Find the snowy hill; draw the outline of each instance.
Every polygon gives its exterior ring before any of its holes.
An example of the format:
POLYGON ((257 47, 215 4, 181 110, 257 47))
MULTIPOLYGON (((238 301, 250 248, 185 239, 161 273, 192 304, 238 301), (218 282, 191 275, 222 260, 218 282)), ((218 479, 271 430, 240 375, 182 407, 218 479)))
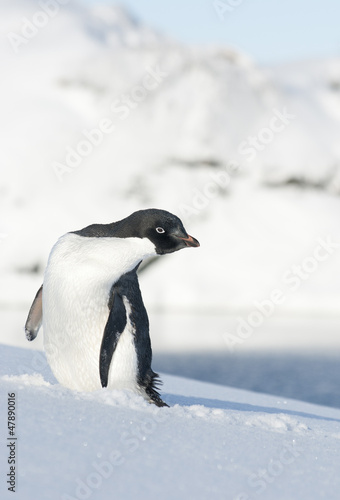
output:
MULTIPOLYGON (((11 498, 4 480, 8 471, 6 424, 8 394, 15 394, 17 442, 8 451, 17 452, 16 500, 132 499, 216 499, 335 500, 339 498, 340 410, 164 375, 162 394, 171 407, 159 409, 126 392, 74 393, 56 384, 41 350, 43 331, 32 345, 25 341, 23 327, 31 301, 40 286, 49 251, 60 235, 96 222, 113 222, 140 208, 162 207, 181 216, 189 232, 199 240, 202 248, 162 257, 140 275, 142 294, 150 315, 152 343, 156 353, 185 354, 186 365, 196 363, 201 377, 218 352, 225 365, 236 352, 286 352, 313 353, 299 368, 305 379, 300 396, 306 398, 306 388, 330 404, 338 404, 336 355, 326 378, 325 367, 339 344, 340 257, 339 192, 340 61, 332 59, 264 69, 232 47, 186 47, 142 24, 129 12, 115 4, 95 8, 76 1, 47 12, 41 1, 19 0, 1 3, 1 59, 5 68, 0 83, 2 154, 0 185, 0 343, 0 381, 2 408, 1 498, 11 498), (327 353, 321 361, 314 353, 327 353)), ((260 380, 277 370, 272 386, 283 392, 276 357, 270 358, 272 372, 258 371, 245 360, 244 373, 260 380)), ((291 390, 299 384, 287 367, 282 374, 291 390)), ((160 371, 165 371, 166 358, 159 357, 160 371)), ((242 359, 233 357, 230 370, 242 359)))
POLYGON ((287 107, 295 112, 297 116, 298 127, 291 130, 292 136, 287 136, 285 145, 294 144, 294 156, 288 156, 283 146, 281 159, 276 158, 275 165, 273 161, 266 167, 273 167, 267 169, 268 182, 276 184, 292 181, 316 187, 324 188, 339 195, 340 189, 339 152, 340 154, 339 137, 340 103, 340 59, 331 58, 327 60, 320 60, 284 65, 274 69, 270 73, 273 80, 284 96, 287 107))
POLYGON ((292 292, 284 277, 313 254, 321 237, 340 241, 338 211, 339 145, 340 101, 338 87, 340 69, 338 60, 312 62, 298 67, 260 68, 245 55, 231 48, 196 48, 183 46, 142 25, 132 15, 115 4, 93 8, 75 2, 61 6, 56 14, 42 16, 40 2, 24 0, 0 5, 2 33, 1 55, 7 69, 1 81, 0 101, 2 111, 1 134, 6 138, 2 150, 0 245, 2 282, 0 301, 2 307, 28 305, 42 279, 42 273, 51 247, 60 235, 95 222, 110 222, 124 217, 134 210, 153 206, 170 210, 183 218, 190 232, 202 242, 200 251, 171 256, 150 268, 143 278, 147 303, 155 309, 199 309, 209 312, 235 312, 254 309, 254 301, 262 301, 275 289, 280 288, 288 299, 277 308, 279 312, 338 314, 337 300, 340 284, 334 278, 340 271, 339 252, 332 252, 299 282, 302 286, 292 292), (13 33, 27 39, 13 47, 13 33), (185 272, 185 286, 178 290, 178 278, 185 272), (27 23, 33 23, 32 36, 27 36, 27 23))
MULTIPOLYGON (((171 408, 156 408, 137 396, 126 392, 104 390, 92 393, 79 393, 70 391, 57 384, 48 368, 43 354, 18 348, 1 346, 1 399, 7 403, 8 393, 15 394, 16 414, 15 444, 13 451, 16 455, 16 499, 27 500, 34 497, 38 500, 109 499, 113 496, 120 499, 165 500, 194 498, 198 500, 215 499, 246 500, 259 497, 270 500, 337 499, 340 485, 338 466, 340 455, 340 411, 324 407, 164 375, 163 395, 171 408)), ((5 477, 9 467, 2 452, 1 477, 5 477)), ((2 480, 1 498, 13 498, 2 480)), ((6 404, 2 404, 3 423, 5 423, 6 404)), ((2 444, 5 448, 6 433, 3 425, 2 444)))

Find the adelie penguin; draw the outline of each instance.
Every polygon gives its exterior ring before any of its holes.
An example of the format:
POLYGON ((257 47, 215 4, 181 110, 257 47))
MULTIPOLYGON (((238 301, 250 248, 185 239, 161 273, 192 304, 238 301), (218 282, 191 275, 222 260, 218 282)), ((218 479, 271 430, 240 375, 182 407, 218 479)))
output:
POLYGON ((162 400, 157 390, 158 375, 151 369, 152 354, 147 313, 143 303, 138 281, 137 270, 141 262, 147 257, 171 253, 186 247, 199 247, 199 242, 187 233, 180 219, 166 210, 148 209, 135 212, 123 220, 109 224, 93 224, 83 229, 65 234, 55 244, 50 254, 44 277, 44 281, 32 304, 25 327, 27 339, 31 341, 35 338, 42 324, 44 332, 44 346, 49 364, 57 380, 63 385, 73 390, 92 391, 105 387, 109 389, 130 389, 158 406, 168 406, 162 400))

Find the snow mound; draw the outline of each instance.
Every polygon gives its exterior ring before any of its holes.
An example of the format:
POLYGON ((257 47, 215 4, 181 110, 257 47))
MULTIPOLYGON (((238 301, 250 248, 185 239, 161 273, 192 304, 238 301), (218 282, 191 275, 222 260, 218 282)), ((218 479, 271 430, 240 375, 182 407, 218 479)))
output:
MULTIPOLYGON (((20 348, 1 346, 1 366, 2 376, 0 380, 1 399, 6 402, 8 393, 16 395, 16 428, 18 461, 16 465, 16 496, 21 500, 32 498, 55 500, 64 500, 90 498, 103 500, 112 499, 112 490, 119 499, 138 498, 142 500, 195 498, 201 500, 208 498, 225 499, 227 490, 229 499, 254 498, 260 491, 264 499, 293 500, 326 498, 330 500, 337 500, 340 483, 337 467, 340 457, 340 410, 290 400, 280 401, 275 397, 198 382, 178 377, 164 376, 163 398, 170 404, 171 408, 158 408, 145 402, 142 398, 124 391, 111 392, 104 390, 89 394, 70 391, 53 382, 53 375, 45 368, 44 378, 39 374, 17 376, 19 361, 29 367, 33 354, 20 348)), ((12 498, 4 483, 1 487, 1 498, 12 498)), ((3 459, 0 465, 1 477, 6 477, 7 465, 3 459)))
POLYGON ((280 414, 276 416, 272 415, 265 415, 255 416, 247 420, 246 425, 253 427, 260 427, 272 430, 278 432, 285 432, 289 431, 302 432, 308 430, 308 428, 305 424, 298 421, 284 414, 280 414))
POLYGON ((19 387, 30 386, 37 386, 50 387, 51 385, 49 382, 45 381, 42 375, 38 373, 34 373, 36 374, 30 375, 26 374, 18 376, 13 376, 5 375, 0 378, 5 382, 17 384, 19 387))

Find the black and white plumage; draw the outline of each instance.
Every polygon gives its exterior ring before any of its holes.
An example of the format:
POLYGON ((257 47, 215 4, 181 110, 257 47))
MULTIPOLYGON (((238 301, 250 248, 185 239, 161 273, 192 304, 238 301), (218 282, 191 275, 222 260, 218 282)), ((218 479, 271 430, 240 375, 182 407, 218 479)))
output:
POLYGON ((52 249, 45 272, 44 281, 35 298, 30 310, 25 327, 27 339, 34 340, 42 323, 44 332, 44 345, 48 361, 55 376, 60 383, 74 390, 93 391, 103 387, 133 390, 159 406, 165 405, 156 389, 157 375, 151 369, 152 354, 147 313, 143 303, 138 281, 137 270, 141 262, 147 257, 174 252, 182 248, 199 246, 198 241, 187 234, 179 218, 163 210, 150 209, 139 211, 120 221, 109 224, 94 224, 78 231, 67 233, 59 239, 52 249))

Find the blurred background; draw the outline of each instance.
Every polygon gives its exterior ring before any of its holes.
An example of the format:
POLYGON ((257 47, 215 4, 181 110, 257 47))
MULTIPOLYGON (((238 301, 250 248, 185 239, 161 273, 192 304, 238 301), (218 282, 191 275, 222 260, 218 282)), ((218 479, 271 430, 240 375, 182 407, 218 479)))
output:
POLYGON ((10 0, 1 3, 1 57, 3 68, 0 84, 1 125, 0 232, 1 280, 0 297, 1 343, 42 350, 42 332, 32 345, 25 340, 23 327, 30 304, 41 283, 50 248, 61 234, 95 223, 108 223, 125 217, 135 210, 153 207, 165 209, 181 217, 189 233, 199 240, 202 248, 178 253, 157 260, 140 273, 141 287, 150 318, 155 370, 243 388, 340 407, 340 307, 340 39, 338 25, 340 5, 336 0, 316 1, 213 0, 157 2, 153 0, 98 1, 52 0, 10 0))

